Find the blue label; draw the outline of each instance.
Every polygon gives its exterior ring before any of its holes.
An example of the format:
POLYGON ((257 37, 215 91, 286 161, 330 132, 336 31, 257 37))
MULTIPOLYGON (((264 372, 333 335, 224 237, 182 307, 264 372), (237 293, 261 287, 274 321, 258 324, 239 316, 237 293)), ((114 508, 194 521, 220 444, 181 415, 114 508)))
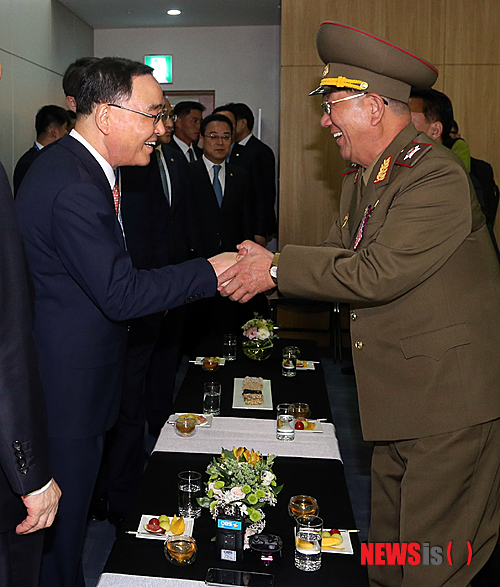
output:
POLYGON ((242 522, 234 520, 223 520, 219 519, 218 522, 218 528, 236 530, 241 530, 242 528, 242 522))

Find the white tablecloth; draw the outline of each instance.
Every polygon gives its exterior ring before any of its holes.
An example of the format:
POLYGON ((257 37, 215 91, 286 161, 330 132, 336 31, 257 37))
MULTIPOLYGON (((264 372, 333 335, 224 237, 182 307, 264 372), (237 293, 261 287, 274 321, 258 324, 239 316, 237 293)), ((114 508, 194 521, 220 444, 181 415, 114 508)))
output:
POLYGON ((184 579, 164 578, 150 577, 131 575, 108 573, 103 573, 100 578, 97 587, 164 587, 168 585, 168 587, 205 587, 205 582, 184 579))
POLYGON ((222 448, 230 449, 241 446, 259 451, 263 454, 274 454, 278 456, 330 459, 341 459, 338 442, 335 433, 335 428, 333 424, 322 422, 323 433, 297 431, 293 441, 284 442, 276 440, 276 421, 272 419, 263 419, 220 417, 214 417, 210 428, 197 426, 195 435, 191 437, 181 437, 176 433, 172 425, 166 424, 162 430, 154 449, 156 451, 220 454, 222 448))

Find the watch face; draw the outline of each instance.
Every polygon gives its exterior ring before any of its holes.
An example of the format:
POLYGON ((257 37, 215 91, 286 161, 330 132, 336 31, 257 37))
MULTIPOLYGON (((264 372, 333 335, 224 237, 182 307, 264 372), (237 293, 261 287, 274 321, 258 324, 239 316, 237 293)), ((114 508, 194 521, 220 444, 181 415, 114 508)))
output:
POLYGON ((272 278, 276 279, 277 277, 277 266, 274 266, 270 268, 270 273, 272 278))

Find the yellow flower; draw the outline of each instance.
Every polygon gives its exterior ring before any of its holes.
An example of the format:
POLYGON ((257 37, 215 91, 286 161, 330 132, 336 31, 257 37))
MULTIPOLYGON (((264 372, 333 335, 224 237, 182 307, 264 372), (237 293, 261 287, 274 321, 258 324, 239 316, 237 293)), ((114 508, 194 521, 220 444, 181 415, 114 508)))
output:
POLYGON ((238 447, 240 448, 233 447, 233 451, 232 451, 235 457, 239 460, 241 455, 244 453, 244 447, 238 447))
POLYGON ((247 450, 243 453, 245 458, 247 462, 254 465, 258 463, 260 460, 260 451, 254 452, 253 448, 252 450, 251 448, 251 452, 247 450))

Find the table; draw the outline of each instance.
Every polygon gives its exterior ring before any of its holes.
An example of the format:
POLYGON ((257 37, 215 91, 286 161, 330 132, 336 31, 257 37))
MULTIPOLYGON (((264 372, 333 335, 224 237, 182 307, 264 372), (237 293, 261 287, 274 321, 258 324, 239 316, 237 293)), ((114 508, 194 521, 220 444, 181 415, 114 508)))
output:
MULTIPOLYGON (((359 565, 359 545, 356 534, 351 534, 355 551, 355 555, 323 554, 322 569, 312 573, 302 572, 295 568, 293 559, 294 551, 293 522, 287 512, 287 504, 290 496, 301 493, 312 494, 318 499, 325 525, 343 528, 354 528, 354 522, 341 461, 334 459, 308 459, 293 457, 276 457, 274 469, 279 483, 285 483, 275 508, 266 508, 267 523, 266 531, 280 535, 284 542, 283 557, 266 568, 249 553, 241 563, 229 563, 216 560, 212 538, 214 534, 214 523, 206 509, 200 518, 195 522, 194 533, 199 549, 196 561, 187 568, 173 566, 164 558, 162 541, 138 539, 133 536, 122 534, 115 543, 99 583, 99 587, 125 586, 134 587, 165 585, 172 587, 203 586, 208 567, 233 568, 273 573, 275 587, 315 587, 334 584, 364 587, 368 585, 366 568, 359 565)), ((124 530, 136 530, 142 513, 172 515, 177 503, 177 473, 188 468, 204 472, 211 459, 211 455, 165 452, 155 452, 150 458, 136 503, 124 521, 124 530)))
MULTIPOLYGON (((301 360, 320 360, 317 344, 313 341, 286 339, 275 339, 275 347, 271 356, 262 362, 249 359, 243 354, 240 337, 238 345, 236 361, 227 361, 224 366, 213 372, 204 371, 201 366, 190 365, 173 406, 175 413, 202 412, 203 396, 203 383, 207 381, 216 381, 221 383, 222 390, 221 399, 221 415, 243 418, 276 419, 276 405, 283 402, 305 402, 309 404, 312 418, 326 418, 327 422, 332 422, 332 418, 322 364, 315 364, 315 370, 297 371, 296 377, 286 378, 281 375, 281 357, 283 347, 296 344, 301 349, 301 360), (232 409, 234 378, 242 378, 246 376, 258 376, 271 381, 274 410, 232 409)), ((200 342, 199 356, 222 356, 222 337, 208 337, 200 342)))
POLYGON ((222 448, 232 449, 233 446, 242 446, 259 451, 264 455, 273 454, 281 456, 293 456, 306 458, 333 459, 341 460, 338 442, 335 433, 335 425, 328 423, 322 423, 323 433, 296 431, 294 442, 284 442, 276 440, 276 424, 275 420, 248 418, 214 417, 210 428, 198 427, 194 436, 183 438, 176 434, 173 425, 165 424, 153 451, 220 454, 222 448))

